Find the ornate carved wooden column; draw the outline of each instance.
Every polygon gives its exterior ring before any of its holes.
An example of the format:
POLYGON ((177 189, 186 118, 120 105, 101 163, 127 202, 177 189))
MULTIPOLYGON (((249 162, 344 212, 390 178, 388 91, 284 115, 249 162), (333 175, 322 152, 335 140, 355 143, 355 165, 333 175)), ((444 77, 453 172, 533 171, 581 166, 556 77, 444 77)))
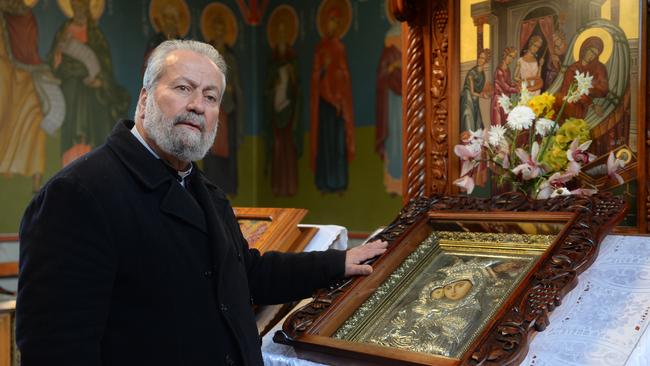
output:
POLYGON ((448 96, 449 92, 451 69, 449 58, 450 35, 453 33, 450 24, 450 9, 454 7, 454 0, 391 0, 392 10, 398 20, 403 21, 402 30, 403 43, 406 47, 403 56, 403 113, 403 147, 404 151, 403 172, 403 191, 404 203, 415 197, 448 192, 449 162, 449 137, 448 124, 450 109, 448 96))
MULTIPOLYGON (((638 131, 645 131, 645 144, 641 144, 641 151, 639 151, 639 156, 647 156, 647 152, 650 151, 650 114, 647 110, 647 106, 650 105, 650 88, 648 84, 650 73, 650 66, 648 62, 650 59, 650 31, 647 22, 650 17, 650 0, 646 0, 646 11, 642 17, 642 32, 645 28, 645 54, 641 51, 642 63, 646 66, 641 72, 641 91, 645 90, 645 97, 646 103, 645 116, 640 116, 639 121, 645 121, 645 129, 641 128, 638 131)), ((645 223, 645 232, 650 234, 650 180, 648 176, 650 173, 650 159, 646 159, 645 174, 641 174, 641 183, 645 183, 646 197, 646 202, 640 202, 641 206, 641 213, 646 212, 645 223)))

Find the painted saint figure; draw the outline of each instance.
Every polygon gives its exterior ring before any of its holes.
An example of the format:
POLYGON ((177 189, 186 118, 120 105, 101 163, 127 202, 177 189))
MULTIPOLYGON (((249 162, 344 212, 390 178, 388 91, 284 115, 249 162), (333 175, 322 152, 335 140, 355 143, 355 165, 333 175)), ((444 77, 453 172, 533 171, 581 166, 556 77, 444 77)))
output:
POLYGON ((45 169, 45 151, 46 133, 53 134, 61 125, 65 111, 63 96, 59 87, 60 81, 53 76, 48 65, 43 63, 38 52, 38 26, 31 8, 22 0, 1 0, 0 5, 0 109, 3 113, 0 117, 0 173, 8 175, 15 174, 32 178, 32 189, 35 193, 40 187, 41 179, 45 169))
POLYGON ((269 66, 269 78, 266 91, 266 112, 269 119, 269 125, 266 132, 267 156, 269 160, 271 177, 271 187, 274 196, 294 196, 298 189, 298 159, 302 154, 302 147, 304 129, 300 117, 300 112, 302 104, 297 56, 292 46, 296 39, 298 32, 298 17, 294 9, 287 5, 280 5, 270 15, 267 27, 267 34, 269 43, 272 49, 272 54, 269 66))
POLYGON ((63 9, 70 18, 60 28, 56 34, 50 52, 49 57, 54 73, 62 81, 61 88, 65 97, 66 113, 61 130, 61 148, 64 166, 104 141, 108 135, 116 119, 123 117, 127 112, 130 98, 127 91, 117 84, 114 76, 109 46, 96 21, 100 13, 91 13, 92 0, 69 0, 70 7, 63 9))
POLYGON ((532 35, 528 41, 526 49, 521 57, 517 61, 517 62, 514 74, 514 79, 519 83, 526 82, 526 86, 531 95, 535 96, 540 94, 541 90, 544 85, 541 75, 542 68, 544 63, 544 57, 539 57, 538 53, 543 45, 542 37, 538 35, 532 35))
POLYGON ((484 49, 478 53, 477 64, 469 70, 465 78, 464 84, 461 91, 460 105, 461 123, 461 131, 476 131, 483 128, 483 121, 480 110, 479 102, 479 98, 487 98, 491 88, 486 82, 485 68, 492 52, 488 49, 484 49))
POLYGON ((568 45, 566 39, 566 37, 562 31, 556 30, 553 34, 553 50, 554 50, 551 54, 550 61, 547 68, 545 78, 545 86, 551 86, 553 82, 560 73, 561 72, 562 60, 566 53, 568 45))
POLYGON ((503 51, 501 60, 494 74, 494 84, 491 101, 491 125, 505 125, 507 116, 505 112, 498 102, 499 97, 503 95, 510 97, 510 96, 519 92, 519 87, 511 78, 510 66, 516 57, 517 51, 514 47, 506 47, 503 51))
POLYGON ((243 139, 244 119, 244 101, 237 58, 233 51, 233 47, 237 40, 238 30, 236 19, 232 10, 223 4, 214 2, 208 5, 203 11, 201 18, 201 28, 204 38, 218 50, 225 60, 228 68, 226 89, 222 98, 219 116, 219 131, 212 147, 203 160, 205 173, 208 178, 215 183, 226 193, 230 195, 236 195, 238 191, 238 164, 237 153, 243 139))
MULTIPOLYGON (((593 36, 584 40, 580 48, 579 55, 579 59, 568 67, 564 74, 563 80, 556 103, 560 103, 566 95, 576 73, 589 73, 593 78, 592 83, 592 87, 587 95, 583 95, 576 103, 568 103, 565 108, 563 118, 575 118, 584 119, 587 115, 588 110, 593 106, 599 107, 593 103, 594 98, 602 98, 608 95, 609 89, 608 75, 606 67, 599 59, 604 47, 603 41, 599 37, 593 36)), ((592 133, 595 137, 592 144, 592 150, 597 154, 603 154, 613 147, 612 143, 617 139, 605 133, 592 133), (612 141, 606 141, 611 138, 612 141)), ((615 143, 625 143, 627 139, 627 133, 623 133, 621 137, 624 141, 618 141, 615 143)), ((608 127, 601 124, 595 128, 603 129, 608 127)))
POLYGON ((348 164, 355 156, 354 121, 351 80, 345 47, 340 38, 347 30, 350 22, 351 12, 349 1, 325 0, 320 7, 318 15, 319 30, 323 39, 316 45, 311 80, 310 114, 311 166, 315 173, 315 182, 318 189, 323 192, 338 192, 346 190, 348 185, 348 164))
POLYGON ((375 149, 384 163, 384 185, 388 193, 401 195, 402 189, 402 94, 401 34, 399 22, 394 21, 388 31, 384 40, 384 47, 381 54, 376 79, 377 84, 376 95, 376 130, 375 149))

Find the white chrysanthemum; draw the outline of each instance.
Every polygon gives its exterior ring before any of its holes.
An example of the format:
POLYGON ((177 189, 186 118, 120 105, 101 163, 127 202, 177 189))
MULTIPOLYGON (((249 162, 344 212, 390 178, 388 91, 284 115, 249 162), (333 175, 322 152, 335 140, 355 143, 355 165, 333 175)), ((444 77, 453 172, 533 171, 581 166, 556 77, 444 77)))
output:
POLYGON ((494 125, 489 129, 488 134, 488 143, 493 146, 496 147, 500 146, 502 142, 505 139, 505 135, 507 131, 506 128, 500 125, 494 125))
POLYGON ((535 129, 537 134, 542 137, 545 137, 555 129, 555 122, 551 120, 544 118, 540 118, 535 124, 535 129))
POLYGON ((527 106, 520 105, 515 107, 514 107, 512 111, 508 114, 507 119, 507 126, 512 129, 521 131, 530 128, 535 117, 535 114, 531 108, 527 106))
POLYGON ((583 95, 587 95, 589 91, 592 87, 593 76, 591 76, 588 72, 582 73, 578 72, 574 77, 577 83, 577 87, 576 89, 577 93, 581 96, 583 95))
POLYGON ((506 114, 510 112, 512 108, 512 104, 511 100, 507 95, 503 94, 500 94, 502 95, 498 97, 498 102, 499 106, 503 109, 506 114))
POLYGON ((521 86, 520 97, 518 105, 520 106, 527 105, 532 98, 531 94, 528 90, 526 84, 526 82, 522 82, 521 86))

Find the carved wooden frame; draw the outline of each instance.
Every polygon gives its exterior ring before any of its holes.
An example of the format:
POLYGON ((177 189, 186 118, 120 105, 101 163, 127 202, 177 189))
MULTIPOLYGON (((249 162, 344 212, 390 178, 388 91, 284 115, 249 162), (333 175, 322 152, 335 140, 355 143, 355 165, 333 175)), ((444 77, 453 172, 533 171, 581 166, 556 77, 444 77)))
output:
MULTIPOLYGON (((404 157, 403 168, 403 195, 405 204, 411 199, 434 194, 455 194, 459 191, 450 183, 459 176, 459 160, 453 153, 453 143, 459 140, 458 122, 459 118, 458 111, 460 83, 458 68, 460 57, 460 6, 458 0, 390 0, 391 9, 398 20, 402 21, 402 43, 406 45, 402 60, 403 66, 403 138, 404 157)), ((650 146, 650 114, 646 113, 645 105, 650 104, 650 91, 648 87, 650 40, 647 23, 650 7, 650 0, 640 1, 640 30, 639 95, 636 106, 637 110, 639 138, 638 148, 638 221, 635 229, 625 231, 650 233, 650 161, 647 157, 647 151, 650 146)))
POLYGON ((258 249, 262 253, 272 250, 286 252, 301 252, 304 248, 315 235, 318 229, 313 227, 299 227, 298 225, 307 213, 307 209, 287 208, 268 208, 246 207, 234 207, 235 214, 237 219, 240 223, 246 220, 260 220, 269 222, 269 226, 254 243, 247 237, 250 247, 258 249))
MULTIPOLYGON (((427 224, 428 216, 432 213, 457 212, 472 213, 485 216, 489 212, 517 212, 524 217, 531 217, 536 212, 575 212, 575 218, 558 244, 535 272, 527 283, 522 284, 519 293, 507 307, 501 309, 489 331, 459 361, 450 359, 442 364, 457 365, 515 365, 525 357, 529 340, 535 332, 544 330, 549 323, 548 314, 556 307, 560 305, 565 294, 575 286, 578 275, 591 265, 596 258, 601 240, 622 218, 627 205, 623 199, 604 193, 589 197, 562 196, 547 200, 531 200, 518 193, 507 193, 490 199, 437 195, 415 199, 404 207, 396 219, 374 238, 389 241, 389 251, 371 264, 380 272, 384 262, 390 263, 390 253, 400 246, 411 245, 414 239, 409 237, 417 228, 427 224)), ((328 337, 318 335, 319 328, 335 315, 339 304, 344 303, 347 296, 370 296, 372 288, 367 281, 375 281, 370 276, 342 280, 315 294, 313 301, 290 315, 283 325, 283 330, 276 333, 273 340, 308 350, 325 351, 338 357, 363 357, 365 362, 391 364, 386 359, 375 354, 361 355, 357 352, 352 352, 328 337)), ((403 359, 404 364, 423 365, 431 361, 431 357, 403 359)), ((320 353, 313 353, 306 356, 318 360, 334 360, 320 353)))

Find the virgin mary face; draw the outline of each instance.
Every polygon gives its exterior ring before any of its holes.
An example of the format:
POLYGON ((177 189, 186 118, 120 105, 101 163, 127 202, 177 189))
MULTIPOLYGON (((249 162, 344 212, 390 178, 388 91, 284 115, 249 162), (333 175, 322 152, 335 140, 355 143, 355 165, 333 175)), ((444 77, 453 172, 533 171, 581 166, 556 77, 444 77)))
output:
POLYGON ((598 57, 599 53, 598 49, 594 48, 596 47, 591 47, 586 50, 584 54, 584 61, 585 63, 589 63, 598 57))
POLYGON ((443 287, 444 295, 447 299, 456 301, 464 298, 473 286, 472 282, 466 279, 453 282, 443 287))

